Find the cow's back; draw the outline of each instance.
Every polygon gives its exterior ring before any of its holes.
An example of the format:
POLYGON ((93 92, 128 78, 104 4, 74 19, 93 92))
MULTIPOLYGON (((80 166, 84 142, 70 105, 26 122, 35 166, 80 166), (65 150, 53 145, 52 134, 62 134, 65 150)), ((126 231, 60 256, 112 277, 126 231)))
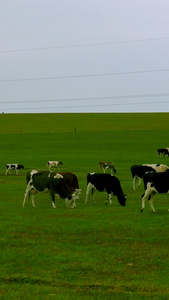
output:
POLYGON ((61 175, 62 175, 64 179, 66 184, 72 191, 76 189, 79 189, 79 185, 78 180, 76 175, 70 172, 56 172, 61 175))

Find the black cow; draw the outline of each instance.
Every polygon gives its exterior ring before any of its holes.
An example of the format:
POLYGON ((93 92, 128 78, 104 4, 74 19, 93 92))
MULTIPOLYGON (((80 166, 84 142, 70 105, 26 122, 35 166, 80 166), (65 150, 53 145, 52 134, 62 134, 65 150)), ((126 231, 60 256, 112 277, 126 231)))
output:
POLYGON ((167 172, 151 173, 146 173, 143 178, 145 191, 143 195, 142 196, 142 205, 141 212, 143 211, 145 207, 145 202, 147 198, 149 201, 150 206, 153 212, 156 212, 153 203, 153 201, 155 194, 159 193, 160 194, 168 194, 169 192, 169 171, 165 171, 167 172))
POLYGON ((157 150, 157 154, 158 156, 162 156, 165 157, 166 155, 169 156, 169 148, 161 148, 157 150))
POLYGON ((135 190, 140 186, 141 182, 141 181, 143 177, 146 172, 165 172, 169 167, 165 165, 161 164, 145 164, 141 165, 134 165, 131 167, 131 171, 133 180, 133 189, 135 190))
POLYGON ((16 171, 16 175, 18 175, 18 171, 21 169, 24 169, 24 166, 20 164, 7 164, 6 167, 7 171, 6 169, 5 175, 9 174, 7 173, 11 174, 10 170, 15 170, 16 171))
POLYGON ((65 202, 68 208, 69 207, 74 208, 75 206, 74 194, 70 192, 69 188, 68 188, 62 175, 49 171, 41 171, 33 170, 29 172, 28 172, 26 177, 27 185, 23 203, 23 207, 24 207, 27 197, 29 200, 30 196, 31 193, 32 197, 32 206, 36 207, 35 206, 34 199, 34 194, 38 192, 49 192, 52 200, 52 204, 53 208, 56 208, 55 203, 55 195, 58 194, 61 198, 65 199, 65 202))
POLYGON ((121 187, 120 182, 118 178, 110 174, 98 173, 89 173, 87 176, 87 187, 85 203, 86 205, 88 198, 89 192, 91 191, 93 195, 93 202, 95 205, 95 194, 96 190, 100 191, 101 192, 106 191, 108 195, 108 198, 105 203, 106 205, 108 202, 109 201, 112 206, 112 193, 115 197, 116 195, 118 200, 120 204, 120 205, 125 206, 126 199, 126 195, 124 195, 124 194, 121 187))

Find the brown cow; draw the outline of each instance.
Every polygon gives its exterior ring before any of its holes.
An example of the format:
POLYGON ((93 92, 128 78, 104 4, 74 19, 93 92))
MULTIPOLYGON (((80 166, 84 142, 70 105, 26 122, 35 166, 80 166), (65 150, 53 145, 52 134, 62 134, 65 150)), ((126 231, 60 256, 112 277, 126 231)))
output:
POLYGON ((104 174, 108 168, 109 169, 111 170, 111 174, 114 172, 116 175, 116 170, 114 164, 112 162, 104 161, 100 161, 99 164, 99 168, 100 172, 103 168, 104 174))

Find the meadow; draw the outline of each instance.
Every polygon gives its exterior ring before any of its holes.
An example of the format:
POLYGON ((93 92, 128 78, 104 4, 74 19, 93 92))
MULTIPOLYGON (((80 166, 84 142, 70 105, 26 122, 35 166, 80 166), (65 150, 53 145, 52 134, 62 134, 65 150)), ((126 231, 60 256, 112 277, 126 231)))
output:
POLYGON ((169 157, 161 158, 157 156, 157 148, 169 147, 169 113, 152 114, 0 114, 0 139, 1 143, 0 158, 0 234, 1 263, 0 282, 0 299, 71 299, 120 299, 169 299, 169 241, 168 237, 169 207, 168 195, 156 195, 154 203, 157 212, 153 214, 147 202, 144 212, 140 213, 141 199, 144 190, 143 183, 137 191, 133 191, 130 168, 132 164, 153 163, 161 163, 169 165, 169 157), (77 175, 82 193, 75 209, 68 209, 63 200, 56 198, 57 209, 53 209, 49 194, 38 194, 35 199, 36 209, 28 202, 23 209, 22 204, 26 186, 26 174, 30 169, 47 170, 46 164, 48 160, 63 160, 61 170, 73 172, 77 175), (107 194, 96 192, 96 205, 93 205, 90 195, 87 205, 84 204, 86 188, 86 177, 89 172, 98 172, 98 162, 105 159, 114 163, 124 192, 127 196, 126 206, 122 208, 114 196, 112 206, 104 204, 107 194), (19 163, 24 165, 25 169, 20 171, 18 177, 14 174, 5 176, 6 163, 19 163))

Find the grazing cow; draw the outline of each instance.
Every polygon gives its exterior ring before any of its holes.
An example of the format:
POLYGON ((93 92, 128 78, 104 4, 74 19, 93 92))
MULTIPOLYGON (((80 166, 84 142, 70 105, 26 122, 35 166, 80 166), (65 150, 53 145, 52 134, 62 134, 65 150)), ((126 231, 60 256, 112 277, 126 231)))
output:
POLYGON ((152 173, 146 173, 143 178, 145 190, 144 194, 142 196, 142 205, 141 212, 143 211, 145 207, 145 202, 147 198, 149 201, 150 206, 153 212, 156 212, 153 203, 153 201, 155 194, 159 193, 160 194, 168 194, 169 192, 169 173, 167 170, 166 172, 152 173))
POLYGON ((120 205, 125 206, 126 199, 126 195, 124 195, 124 194, 121 187, 119 179, 113 175, 109 174, 97 173, 89 173, 87 176, 87 187, 85 203, 86 205, 88 198, 89 192, 91 191, 93 195, 93 202, 95 205, 95 194, 96 190, 101 191, 99 192, 106 191, 108 195, 108 198, 105 203, 106 204, 107 204, 109 200, 111 206, 112 204, 112 193, 115 197, 116 195, 118 200, 120 204, 120 205))
POLYGON ((30 194, 32 194, 32 206, 35 207, 34 198, 34 194, 40 192, 49 192, 52 200, 52 204, 53 208, 56 208, 55 203, 55 195, 58 194, 61 198, 65 199, 66 206, 70 208, 74 208, 75 206, 74 194, 68 188, 62 175, 56 173, 51 171, 41 171, 33 170, 29 172, 28 171, 26 179, 27 181, 27 185, 23 203, 23 207, 24 207, 27 197, 28 199, 30 198, 30 194))
POLYGON ((116 170, 114 164, 110 162, 105 161, 101 161, 100 163, 99 161, 99 168, 100 172, 103 168, 104 174, 108 168, 109 169, 111 170, 111 174, 114 172, 116 175, 116 170))
POLYGON ((164 172, 169 169, 169 167, 165 165, 161 164, 144 164, 142 165, 134 165, 131 167, 131 171, 133 180, 133 189, 135 190, 140 186, 141 182, 141 181, 143 177, 146 172, 164 172))
POLYGON ((157 155, 163 157, 161 156, 165 157, 166 155, 169 156, 169 148, 161 148, 157 150, 157 155))
POLYGON ((51 170, 51 168, 57 168, 59 171, 59 166, 64 164, 62 162, 62 161, 48 161, 48 164, 47 162, 49 170, 51 170))
MULTIPOLYGON (((58 172, 58 174, 62 175, 64 179, 66 184, 68 187, 71 193, 72 192, 74 194, 74 198, 75 200, 79 200, 79 197, 82 191, 82 189, 79 189, 79 185, 77 177, 75 174, 68 172, 58 172)), ((75 205, 76 207, 76 204, 75 205)))
POLYGON ((15 170, 17 176, 18 175, 18 171, 21 169, 24 169, 24 166, 19 164, 7 164, 6 167, 7 171, 6 169, 5 175, 9 174, 7 173, 11 174, 10 170, 11 172, 11 170, 15 170))

